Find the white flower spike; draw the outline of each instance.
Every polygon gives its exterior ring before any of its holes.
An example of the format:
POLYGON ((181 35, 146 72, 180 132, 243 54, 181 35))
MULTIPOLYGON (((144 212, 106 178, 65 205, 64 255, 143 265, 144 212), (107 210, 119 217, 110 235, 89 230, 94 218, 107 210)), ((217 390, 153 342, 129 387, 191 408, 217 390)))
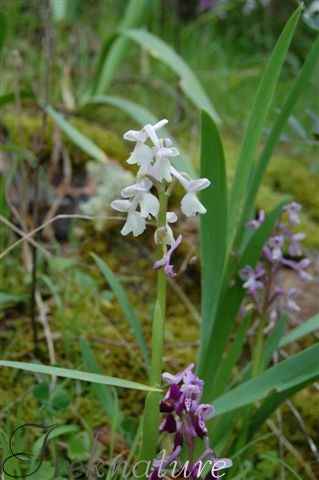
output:
POLYGON ((181 201, 181 211, 188 217, 205 213, 206 209, 198 199, 196 193, 210 186, 210 181, 204 178, 193 180, 180 173, 171 165, 170 158, 179 155, 178 149, 172 145, 172 141, 168 138, 159 138, 157 131, 169 122, 165 118, 153 125, 149 124, 144 126, 140 131, 130 130, 124 134, 124 139, 137 143, 127 162, 131 164, 137 164, 139 168, 136 178, 136 183, 124 188, 121 193, 122 199, 113 201, 111 205, 115 210, 127 213, 127 219, 121 231, 122 236, 132 232, 134 236, 140 235, 146 229, 146 219, 153 217, 157 220, 157 227, 154 237, 156 243, 163 246, 163 258, 158 260, 154 265, 155 269, 163 268, 168 276, 174 276, 173 267, 170 262, 170 257, 182 240, 181 234, 176 241, 170 224, 177 221, 176 213, 166 211, 167 199, 171 192, 173 184, 167 189, 168 184, 172 183, 174 177, 180 182, 186 191, 181 201), (162 219, 166 212, 166 222, 162 219), (161 204, 160 198, 166 198, 161 204), (152 188, 155 192, 151 192, 152 188))

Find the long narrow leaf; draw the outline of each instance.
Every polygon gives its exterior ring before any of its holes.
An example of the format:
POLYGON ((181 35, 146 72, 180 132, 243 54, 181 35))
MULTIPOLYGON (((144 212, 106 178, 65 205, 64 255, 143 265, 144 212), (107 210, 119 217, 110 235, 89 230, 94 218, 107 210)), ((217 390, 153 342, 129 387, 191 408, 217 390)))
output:
POLYGON ((246 190, 254 159, 261 136, 265 121, 270 109, 281 70, 285 58, 295 30, 302 10, 301 5, 290 18, 281 34, 268 62, 259 85, 254 104, 246 128, 236 168, 230 199, 231 208, 229 220, 230 246, 236 233, 235 229, 238 218, 238 213, 242 205, 243 200, 243 196, 246 190))
MULTIPOLYGON (((157 123, 159 119, 147 109, 137 103, 112 95, 97 95, 87 99, 84 106, 99 104, 104 104, 113 106, 118 108, 125 112, 141 126, 148 124, 153 124, 157 123)), ((175 140, 166 128, 162 128, 161 133, 165 136, 170 138, 181 153, 177 156, 172 158, 173 165, 179 170, 186 172, 192 176, 195 176, 195 172, 190 159, 185 154, 178 145, 177 141, 175 140)))
POLYGON ((71 139, 71 141, 90 156, 96 160, 102 163, 107 163, 107 157, 103 151, 91 140, 78 130, 59 113, 49 106, 47 108, 48 113, 57 125, 63 132, 66 135, 71 139))
MULTIPOLYGON (((119 68, 123 62, 130 45, 130 40, 127 38, 115 38, 118 36, 113 34, 107 38, 103 47, 98 61, 93 83, 91 90, 91 95, 96 95, 103 94, 110 84, 119 68)), ((150 12, 153 4, 153 0, 130 0, 126 9, 125 15, 118 29, 128 29, 140 27, 146 19, 150 12)))
POLYGON ((267 216, 265 221, 257 231, 255 231, 244 252, 238 263, 234 265, 231 275, 225 273, 225 282, 219 303, 219 306, 215 316, 209 321, 213 322, 213 329, 207 328, 206 333, 208 337, 206 348, 202 350, 200 358, 199 371, 200 375, 205 381, 205 390, 204 394, 207 401, 210 401, 214 387, 215 375, 220 364, 227 341, 234 327, 238 312, 245 293, 237 272, 246 265, 255 266, 261 255, 262 249, 273 229, 275 223, 283 206, 279 206, 267 216), (231 286, 227 284, 233 279, 231 286))
POLYGON ((201 199, 207 210, 206 214, 201 216, 200 221, 200 243, 201 265, 201 316, 202 320, 201 325, 201 347, 203 349, 209 338, 209 333, 213 327, 213 322, 217 307, 222 284, 223 273, 227 244, 227 192, 225 160, 223 148, 218 130, 212 118, 205 112, 203 111, 201 125, 201 177, 208 178, 211 182, 211 186, 203 191, 201 195, 201 199))
POLYGON ((302 322, 299 326, 287 333, 281 340, 278 347, 283 347, 315 331, 319 331, 319 313, 318 313, 306 321, 302 322))
POLYGON ((166 64, 177 74, 180 79, 180 85, 185 94, 192 102, 196 107, 207 112, 216 123, 220 123, 220 118, 207 94, 195 74, 182 58, 167 44, 162 40, 148 31, 142 30, 125 30, 120 33, 126 37, 136 42, 152 56, 159 59, 166 64))
MULTIPOLYGON (((92 389, 96 396, 99 400, 109 418, 112 418, 116 410, 114 402, 114 397, 111 390, 109 386, 105 386, 97 384, 93 384, 92 389)), ((80 340, 80 346, 85 368, 89 371, 93 373, 100 374, 100 370, 94 356, 86 339, 82 337, 80 340)))
POLYGON ((306 92, 307 83, 318 63, 319 55, 319 36, 313 45, 299 74, 288 94, 277 118, 272 127, 265 146, 259 159, 258 163, 252 173, 249 185, 248 193, 243 211, 241 223, 243 225, 248 219, 248 214, 249 206, 254 204, 256 197, 259 188, 264 174, 269 162, 287 122, 295 106, 297 101, 303 92, 306 92))
POLYGON ((247 381, 219 397, 213 401, 216 411, 220 415, 229 412, 262 399, 271 392, 275 391, 280 393, 298 386, 301 388, 307 383, 313 382, 319 378, 319 343, 304 350, 272 367, 253 379, 247 381))
POLYGON ((0 366, 5 367, 23 370, 31 372, 72 379, 82 381, 117 387, 146 391, 155 391, 160 392, 161 390, 137 382, 121 379, 114 377, 75 370, 39 364, 0 360, 0 366))
POLYGON ((130 325, 133 331, 135 337, 139 346, 147 368, 149 365, 149 361, 147 348, 140 324, 137 318, 134 310, 126 295, 124 290, 120 283, 112 271, 108 266, 101 258, 94 254, 92 256, 100 270, 104 276, 106 280, 110 285, 122 308, 126 318, 130 325))

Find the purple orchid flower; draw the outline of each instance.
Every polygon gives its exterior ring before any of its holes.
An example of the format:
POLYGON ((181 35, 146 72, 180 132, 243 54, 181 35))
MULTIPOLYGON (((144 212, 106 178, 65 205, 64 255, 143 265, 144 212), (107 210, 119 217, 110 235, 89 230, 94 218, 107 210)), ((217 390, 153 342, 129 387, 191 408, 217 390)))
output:
POLYGON ((154 269, 157 270, 163 267, 165 272, 168 276, 168 277, 172 278, 176 276, 176 274, 173 270, 173 265, 169 262, 171 262, 171 256, 172 254, 180 244, 182 240, 182 235, 179 235, 178 237, 170 247, 169 249, 163 257, 163 258, 159 260, 154 263, 154 269))

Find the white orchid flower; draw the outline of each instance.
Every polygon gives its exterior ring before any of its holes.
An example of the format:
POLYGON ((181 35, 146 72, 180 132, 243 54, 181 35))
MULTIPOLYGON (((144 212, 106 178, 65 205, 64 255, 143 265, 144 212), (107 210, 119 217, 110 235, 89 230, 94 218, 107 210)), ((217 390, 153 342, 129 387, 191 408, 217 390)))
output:
POLYGON ((181 199, 181 209, 185 216, 189 217, 194 216, 198 214, 204 214, 207 210, 199 200, 195 193, 206 188, 210 185, 211 182, 208 179, 204 178, 193 180, 194 179, 188 180, 185 177, 185 176, 180 173, 173 167, 170 168, 172 173, 182 185, 187 192, 185 196, 181 199))
POLYGON ((148 178, 144 178, 144 179, 137 183, 129 186, 122 189, 121 194, 123 198, 132 198, 134 197, 137 203, 140 207, 141 213, 144 218, 148 218, 151 214, 153 217, 157 217, 159 210, 159 202, 158 198, 149 191, 152 188, 153 184, 148 178))
POLYGON ((164 119, 153 125, 149 124, 145 126, 140 131, 130 130, 123 135, 123 138, 129 141, 136 142, 136 145, 127 162, 129 164, 136 164, 140 166, 137 176, 142 176, 146 174, 152 164, 154 157, 154 151, 152 147, 144 143, 149 139, 151 140, 155 148, 160 148, 160 140, 157 135, 156 131, 161 128, 169 122, 165 119, 164 119))
MULTIPOLYGON (((175 241, 175 240, 172 229, 169 224, 170 223, 175 223, 177 220, 177 216, 175 212, 167 212, 166 215, 166 221, 165 232, 163 236, 165 239, 165 243, 168 245, 173 245, 175 241)), ((159 235, 158 228, 155 232, 154 237, 156 244, 160 243, 159 242, 159 235)))
POLYGON ((160 139, 160 143, 158 147, 153 148, 154 152, 155 160, 154 164, 150 167, 149 174, 159 181, 165 180, 168 182, 172 182, 171 169, 171 164, 169 158, 180 154, 177 148, 172 146, 172 141, 168 138, 164 139, 160 139))
POLYGON ((120 233, 124 236, 132 232, 135 237, 141 235, 144 231, 146 227, 145 219, 140 212, 136 211, 137 202, 135 198, 134 201, 124 200, 115 200, 111 203, 111 207, 116 210, 122 212, 127 212, 127 219, 120 233))

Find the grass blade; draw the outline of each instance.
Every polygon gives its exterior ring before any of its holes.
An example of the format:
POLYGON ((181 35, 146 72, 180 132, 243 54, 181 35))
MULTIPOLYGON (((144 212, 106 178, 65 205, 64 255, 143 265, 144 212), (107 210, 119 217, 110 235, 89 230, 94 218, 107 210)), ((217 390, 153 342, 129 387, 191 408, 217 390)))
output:
POLYGON ((109 284, 118 300, 125 315, 125 316, 131 327, 141 351, 144 360, 147 367, 149 367, 149 360, 147 348, 140 324, 137 318, 134 310, 132 306, 127 297, 123 288, 118 280, 115 275, 108 266, 101 258, 94 254, 91 254, 96 263, 106 280, 109 284))
MULTIPOLYGON (((90 90, 92 95, 96 95, 103 94, 110 84, 123 61, 130 45, 130 40, 127 38, 116 38, 119 36, 114 34, 107 38, 102 49, 98 62, 94 78, 93 84, 90 90)), ((118 29, 127 29, 136 28, 142 25, 150 12, 153 5, 153 0, 130 0, 126 9, 125 15, 118 29)))
POLYGON ((31 372, 72 379, 82 381, 117 387, 146 391, 154 391, 159 392, 162 390, 136 382, 109 376, 69 369, 39 364, 0 360, 0 366, 5 367, 19 369, 31 372))
POLYGON ((260 157, 258 163, 252 173, 249 184, 249 188, 242 216, 241 225, 244 225, 248 218, 248 214, 249 206, 254 204, 258 190, 260 186, 262 179, 271 157, 296 103, 302 93, 306 91, 307 82, 314 71, 319 59, 319 36, 316 40, 309 53, 298 77, 295 81, 286 98, 279 114, 271 129, 268 139, 260 157))
POLYGON ((210 401, 214 390, 215 373, 219 367, 229 337, 234 327, 240 306, 245 294, 242 284, 237 273, 240 269, 247 265, 254 267, 261 256, 262 249, 266 241, 273 229, 278 216, 282 209, 281 204, 268 215, 259 229, 255 231, 244 252, 241 258, 237 264, 233 266, 233 271, 230 275, 226 272, 223 289, 215 317, 214 324, 208 339, 205 350, 203 348, 201 359, 199 371, 200 377, 204 378, 205 384, 204 397, 206 401, 210 401), (231 279, 233 280, 231 287, 228 286, 231 279))
POLYGON ((152 56, 160 60, 171 68, 178 76, 180 80, 180 86, 186 95, 196 107, 207 112, 216 123, 220 123, 221 120, 208 96, 197 77, 192 70, 180 56, 166 43, 148 31, 136 29, 121 31, 121 34, 137 43, 152 56))
POLYGON ((231 210, 230 211, 229 222, 230 246, 236 232, 235 228, 238 218, 238 214, 242 205, 243 200, 243 196, 246 190, 254 159, 261 136, 265 121, 270 109, 281 70, 302 10, 301 5, 293 14, 287 23, 279 38, 269 60, 260 82, 253 107, 247 124, 236 168, 230 199, 231 210))
POLYGON ((281 348, 295 341, 296 341, 304 336, 309 334, 317 330, 319 331, 319 313, 302 323, 297 327, 291 331, 286 334, 280 341, 279 346, 281 348))
POLYGON ((78 130, 65 119, 61 114, 56 111, 50 106, 47 107, 47 112, 57 125, 63 132, 67 136, 71 139, 72 142, 94 159, 102 163, 107 163, 107 157, 103 151, 91 140, 78 130))
POLYGON ((262 399, 269 393, 274 390, 280 393, 292 388, 298 387, 302 388, 306 383, 310 383, 319 378, 319 343, 304 350, 272 367, 256 377, 241 384, 213 401, 217 414, 220 415, 234 410, 262 399))
MULTIPOLYGON (((116 411, 116 407, 114 403, 114 397, 110 388, 110 387, 97 384, 93 384, 92 387, 93 392, 100 402, 109 418, 112 418, 116 411)), ((87 341, 83 336, 80 340, 80 347, 85 368, 90 372, 100 374, 100 370, 97 363, 95 358, 87 341)))

